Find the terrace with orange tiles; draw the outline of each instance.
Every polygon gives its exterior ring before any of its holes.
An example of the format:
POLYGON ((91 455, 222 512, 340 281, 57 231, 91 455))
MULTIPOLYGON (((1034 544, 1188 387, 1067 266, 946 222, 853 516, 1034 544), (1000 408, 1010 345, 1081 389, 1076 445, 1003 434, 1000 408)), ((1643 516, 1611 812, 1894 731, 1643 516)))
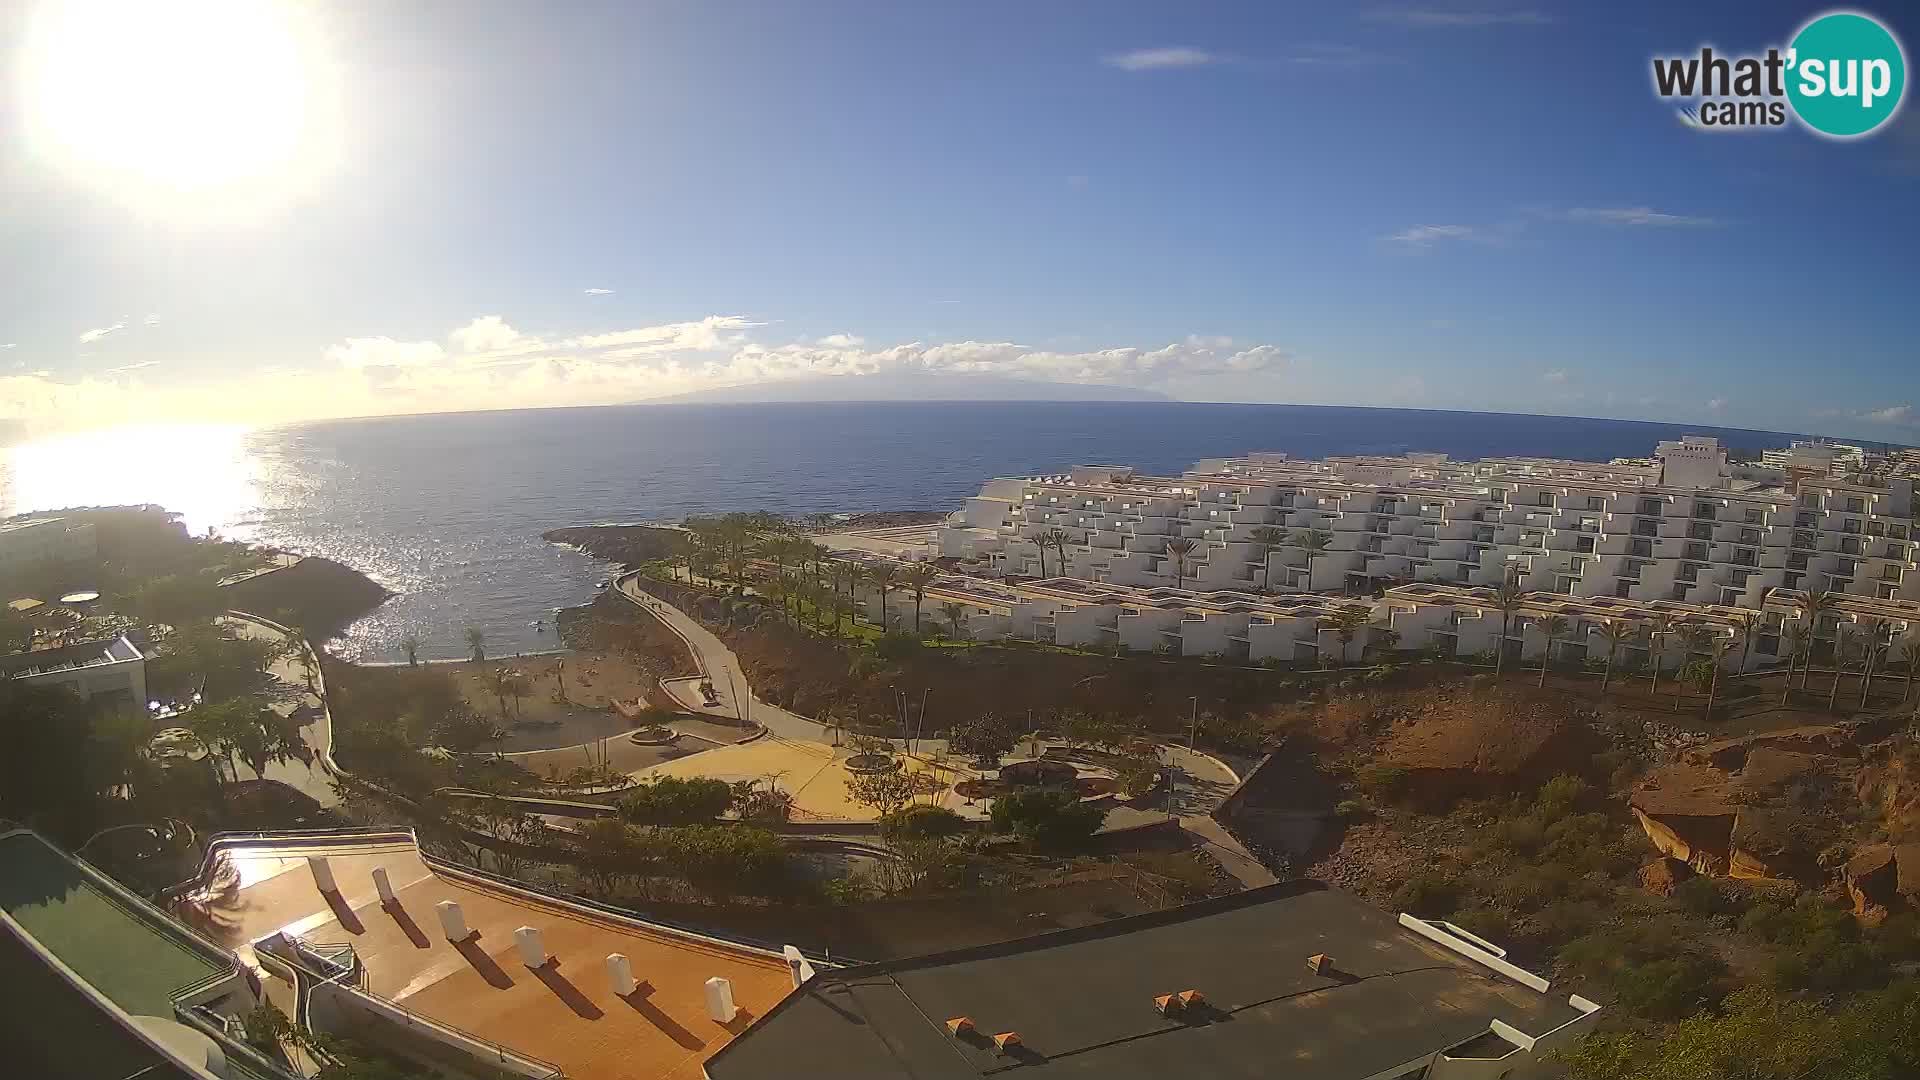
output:
POLYGON ((202 888, 178 905, 181 916, 252 961, 252 943, 283 931, 316 945, 351 943, 367 970, 366 990, 416 1014, 553 1064, 578 1080, 698 1080, 704 1062, 790 991, 789 969, 778 954, 596 912, 428 864, 411 841, 294 843, 267 840, 224 850, 202 888), (703 984, 716 975, 730 981, 739 1013, 726 1025, 709 1018, 703 984), (550 961, 537 969, 526 966, 515 948, 514 931, 523 925, 540 929, 550 961), (434 908, 445 899, 458 902, 474 935, 462 942, 448 942, 434 908), (603 959, 612 952, 628 956, 639 987, 623 997, 610 985, 603 959), (338 887, 322 893, 306 860, 325 855, 338 887), (375 867, 385 869, 397 899, 382 905, 371 874, 375 867))

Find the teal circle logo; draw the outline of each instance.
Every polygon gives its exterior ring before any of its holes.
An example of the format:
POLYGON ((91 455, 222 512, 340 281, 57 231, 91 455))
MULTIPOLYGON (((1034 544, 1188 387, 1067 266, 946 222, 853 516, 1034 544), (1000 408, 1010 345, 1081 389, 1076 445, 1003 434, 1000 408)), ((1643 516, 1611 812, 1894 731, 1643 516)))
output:
POLYGON ((1816 18, 1799 31, 1789 46, 1787 95, 1795 112, 1804 123, 1821 134, 1837 138, 1850 138, 1867 134, 1884 124, 1898 111, 1905 91, 1905 63, 1902 48, 1890 31, 1872 17, 1850 12, 1836 12, 1816 18))

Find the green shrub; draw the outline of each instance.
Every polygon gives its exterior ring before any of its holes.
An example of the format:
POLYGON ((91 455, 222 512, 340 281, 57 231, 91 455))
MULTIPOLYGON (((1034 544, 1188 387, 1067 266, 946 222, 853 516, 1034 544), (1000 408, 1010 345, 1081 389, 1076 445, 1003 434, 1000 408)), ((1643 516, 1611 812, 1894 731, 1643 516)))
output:
POLYGON ((1375 801, 1389 802, 1398 798, 1404 792, 1407 776, 1406 770, 1399 766, 1386 763, 1375 763, 1364 766, 1356 771, 1354 779, 1357 788, 1375 801))
POLYGON ((1673 898, 1681 907, 1696 914, 1710 916, 1727 913, 1731 910, 1730 899, 1713 878, 1704 876, 1687 879, 1674 889, 1673 898))
POLYGON ((1104 805, 1082 802, 1074 792, 1053 788, 1033 788, 1008 793, 995 799, 991 812, 992 825, 997 832, 1015 835, 1034 847, 1049 850, 1068 850, 1083 846, 1104 820, 1107 810, 1104 805))
POLYGON ((1422 917, 1442 917, 1458 906, 1462 894, 1458 883, 1437 873, 1423 872, 1409 879, 1396 890, 1391 899, 1391 906, 1394 910, 1422 917))
POLYGON ((663 776, 644 781, 622 797, 616 807, 623 820, 637 824, 666 825, 691 825, 716 821, 732 807, 736 794, 735 789, 724 781, 704 777, 686 778, 663 776))
POLYGON ((966 829, 965 819, 946 807, 918 805, 904 808, 885 815, 878 820, 883 834, 912 837, 950 837, 966 829))

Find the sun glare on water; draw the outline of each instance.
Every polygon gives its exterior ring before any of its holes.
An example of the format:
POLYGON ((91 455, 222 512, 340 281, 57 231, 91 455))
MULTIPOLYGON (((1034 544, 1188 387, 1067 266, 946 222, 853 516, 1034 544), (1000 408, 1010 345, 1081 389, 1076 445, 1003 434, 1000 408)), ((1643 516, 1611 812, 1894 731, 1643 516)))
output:
POLYGON ((110 429, 52 437, 0 450, 0 514, 79 507, 155 503, 177 513, 192 531, 203 534, 211 528, 232 539, 248 539, 247 519, 258 499, 255 466, 247 451, 246 427, 225 425, 158 425, 110 429))
POLYGON ((107 186, 128 202, 231 199, 238 194, 277 195, 314 174, 329 155, 333 129, 331 73, 319 52, 320 35, 303 8, 281 0, 48 0, 32 19, 22 66, 29 143, 41 156, 84 179, 107 186))

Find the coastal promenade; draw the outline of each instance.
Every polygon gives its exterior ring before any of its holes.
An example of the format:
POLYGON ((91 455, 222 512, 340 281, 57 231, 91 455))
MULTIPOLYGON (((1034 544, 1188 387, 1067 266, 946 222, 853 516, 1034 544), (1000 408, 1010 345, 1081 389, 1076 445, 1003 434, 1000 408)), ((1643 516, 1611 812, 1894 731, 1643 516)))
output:
MULTIPOLYGON (((340 798, 329 771, 323 763, 331 760, 331 724, 327 705, 322 696, 308 689, 305 669, 295 660, 282 654, 266 668, 278 685, 271 708, 284 717, 303 712, 307 719, 297 729, 308 751, 305 760, 272 761, 257 778, 282 782, 315 800, 322 807, 338 806, 340 798)), ((235 611, 221 617, 221 622, 240 637, 278 644, 289 637, 292 631, 257 616, 235 611)), ((257 776, 244 762, 234 760, 235 774, 243 780, 257 776)))

